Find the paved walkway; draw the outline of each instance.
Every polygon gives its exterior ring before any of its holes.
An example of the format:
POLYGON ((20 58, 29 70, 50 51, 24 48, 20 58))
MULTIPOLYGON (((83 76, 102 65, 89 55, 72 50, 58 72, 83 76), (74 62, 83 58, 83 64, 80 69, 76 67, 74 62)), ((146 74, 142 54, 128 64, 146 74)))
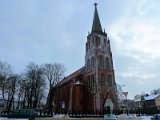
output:
POLYGON ((37 118, 34 120, 103 120, 103 118, 37 118))
MULTIPOLYGON (((48 118, 37 118, 34 120, 103 120, 103 118, 55 118, 52 117, 48 118)), ((116 120, 142 120, 142 118, 119 118, 116 120)))
MULTIPOLYGON (((34 120, 103 120, 103 118, 69 118, 68 116, 62 115, 56 116, 56 115, 53 117, 38 117, 34 120)), ((118 115, 120 116, 116 116, 118 117, 117 120, 152 120, 150 118, 146 116, 142 117, 130 116, 130 117, 126 115, 118 115), (146 118, 148 119, 145 119, 146 118)))

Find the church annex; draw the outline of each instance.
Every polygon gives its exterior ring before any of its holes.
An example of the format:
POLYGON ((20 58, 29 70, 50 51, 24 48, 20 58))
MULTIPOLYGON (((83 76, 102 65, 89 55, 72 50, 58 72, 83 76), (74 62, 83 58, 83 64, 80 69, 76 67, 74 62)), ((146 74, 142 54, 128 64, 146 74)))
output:
POLYGON ((77 112, 82 113, 86 112, 95 114, 99 114, 103 113, 104 105, 105 101, 109 98, 111 99, 114 104, 114 109, 117 110, 118 108, 117 95, 117 91, 114 72, 113 62, 112 58, 112 54, 110 46, 110 41, 107 35, 107 34, 102 28, 98 13, 97 6, 95 2, 95 7, 93 21, 91 32, 91 33, 88 34, 86 43, 85 64, 83 67, 66 77, 56 86, 52 89, 52 95, 51 93, 52 101, 53 105, 54 103, 54 110, 58 112, 72 113, 76 111, 77 112))

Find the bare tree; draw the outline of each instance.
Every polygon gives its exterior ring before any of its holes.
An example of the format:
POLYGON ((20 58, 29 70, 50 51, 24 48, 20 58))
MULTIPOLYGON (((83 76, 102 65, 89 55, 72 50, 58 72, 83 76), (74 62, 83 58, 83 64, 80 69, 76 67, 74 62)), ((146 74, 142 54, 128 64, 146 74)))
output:
POLYGON ((44 78, 43 69, 39 66, 33 63, 29 63, 27 66, 25 74, 25 78, 26 80, 25 85, 26 83, 25 92, 25 98, 27 98, 28 107, 31 108, 36 108, 37 106, 37 105, 39 98, 41 91, 42 93, 41 89, 45 89, 45 85, 46 85, 44 78))
POLYGON ((141 99, 141 95, 135 95, 134 98, 134 100, 140 100, 141 99))
POLYGON ((47 101, 47 106, 50 111, 52 111, 52 106, 53 96, 51 96, 52 92, 52 88, 57 85, 60 81, 61 80, 63 79, 65 71, 66 71, 66 67, 65 69, 64 65, 57 63, 53 63, 55 64, 46 64, 43 66, 44 70, 44 73, 45 77, 49 84, 49 91, 47 101))
POLYGON ((15 97, 14 99, 15 94, 17 91, 19 82, 19 78, 20 78, 18 74, 14 74, 10 75, 10 76, 7 80, 7 84, 6 85, 8 96, 7 109, 8 113, 11 109, 12 106, 13 108, 14 110, 14 103, 15 99, 14 101, 15 97))
POLYGON ((64 76, 64 72, 65 74, 66 68, 65 69, 64 65, 57 63, 53 63, 55 64, 45 64, 43 68, 44 68, 44 74, 46 79, 49 83, 49 90, 56 85, 57 85, 58 82, 59 84, 60 79, 61 81, 64 76))
POLYGON ((8 63, 2 62, 0 60, 0 88, 2 92, 2 97, 4 101, 5 97, 5 93, 7 81, 7 78, 11 75, 12 71, 11 67, 8 63))
POLYGON ((160 94, 160 88, 156 89, 154 89, 150 92, 152 96, 153 95, 156 94, 160 94))

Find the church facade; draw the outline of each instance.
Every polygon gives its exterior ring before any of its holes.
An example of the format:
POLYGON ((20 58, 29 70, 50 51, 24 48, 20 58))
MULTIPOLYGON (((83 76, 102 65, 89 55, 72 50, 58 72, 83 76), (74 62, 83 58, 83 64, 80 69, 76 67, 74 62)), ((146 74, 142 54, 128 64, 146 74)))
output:
POLYGON ((97 8, 97 4, 95 2, 95 7, 93 21, 91 33, 88 34, 86 43, 85 64, 83 67, 66 77, 56 86, 52 89, 52 103, 54 103, 54 107, 55 111, 59 112, 63 112, 70 113, 77 111, 75 112, 85 113, 83 112, 96 113, 103 113, 104 111, 104 104, 108 97, 109 98, 110 98, 114 104, 114 110, 118 109, 117 94, 117 89, 115 79, 114 71, 112 54, 110 45, 110 41, 105 30, 102 30, 101 22, 100 21, 97 8))

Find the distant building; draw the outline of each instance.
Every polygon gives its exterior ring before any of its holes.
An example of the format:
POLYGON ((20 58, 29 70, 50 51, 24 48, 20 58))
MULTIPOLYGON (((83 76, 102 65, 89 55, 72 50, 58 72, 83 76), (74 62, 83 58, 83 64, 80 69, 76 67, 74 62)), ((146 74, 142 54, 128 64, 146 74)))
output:
POLYGON ((85 66, 84 66, 67 77, 66 77, 56 86, 51 90, 54 90, 50 94, 50 96, 53 101, 52 103, 56 111, 63 112, 71 113, 72 112, 80 112, 99 113, 103 113, 104 105, 105 102, 107 98, 110 98, 114 104, 115 111, 117 108, 118 110, 117 95, 117 89, 115 79, 113 63, 112 54, 110 45, 110 41, 108 37, 106 32, 102 30, 101 23, 99 17, 97 8, 97 4, 95 4, 95 8, 93 21, 91 33, 88 34, 87 39, 86 45, 85 62, 85 66))
MULTIPOLYGON (((2 94, 0 94, 0 112, 3 111, 7 111, 8 107, 10 101, 8 99, 6 93, 5 96, 4 100, 2 96, 1 98, 2 94)), ((12 102, 11 106, 11 110, 18 108, 21 108, 22 106, 22 101, 20 100, 18 100, 18 95, 16 95, 15 94, 14 99, 12 102)), ((0 92, 1 92, 1 91, 0 90, 0 92)))
POLYGON ((154 114, 160 112, 160 94, 153 94, 155 95, 150 95, 142 96, 141 99, 135 101, 136 104, 135 105, 136 110, 140 112, 141 113, 147 113, 145 114, 149 113, 152 114, 153 113, 154 114))

